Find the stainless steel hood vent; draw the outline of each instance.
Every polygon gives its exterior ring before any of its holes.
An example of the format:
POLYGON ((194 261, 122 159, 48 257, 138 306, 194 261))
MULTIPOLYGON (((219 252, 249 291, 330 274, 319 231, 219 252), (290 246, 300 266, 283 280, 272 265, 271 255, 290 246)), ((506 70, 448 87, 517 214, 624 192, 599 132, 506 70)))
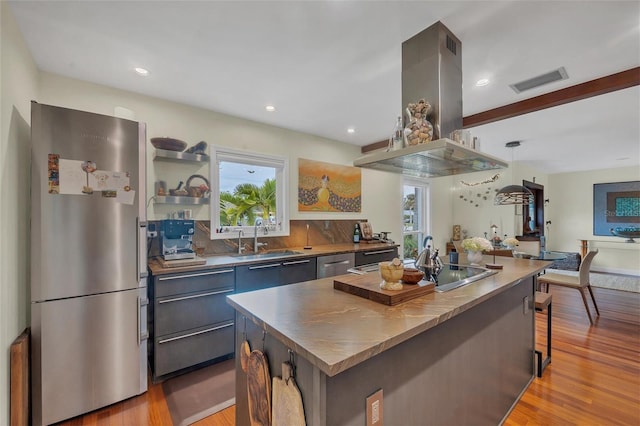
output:
POLYGON ((507 163, 497 158, 482 153, 445 138, 424 144, 411 146, 395 151, 386 151, 376 152, 359 158, 354 161, 354 166, 362 167, 391 172, 418 177, 436 177, 503 168, 507 167, 507 163))
POLYGON ((460 40, 440 22, 438 22, 402 43, 402 112, 411 103, 424 99, 432 105, 432 112, 429 119, 434 128, 433 141, 386 152, 375 152, 354 160, 354 166, 369 168, 420 177, 432 177, 466 173, 507 167, 507 163, 497 158, 489 156, 445 138, 453 131, 462 128, 462 63, 461 58, 462 48, 460 40))

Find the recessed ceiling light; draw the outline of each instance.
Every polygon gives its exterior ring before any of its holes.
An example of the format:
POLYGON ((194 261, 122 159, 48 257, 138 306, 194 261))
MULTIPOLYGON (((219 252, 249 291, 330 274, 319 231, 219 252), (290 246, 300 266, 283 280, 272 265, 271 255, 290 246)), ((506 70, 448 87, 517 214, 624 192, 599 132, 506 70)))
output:
POLYGON ((355 129, 351 127, 347 129, 347 132, 351 134, 355 133, 355 129))
POLYGON ((275 106, 271 105, 266 105, 265 107, 266 111, 272 112, 275 111, 275 106))
POLYGON ((139 67, 136 67, 135 70, 137 73, 143 76, 147 76, 149 73, 149 71, 147 69, 139 67))
POLYGON ((484 79, 481 79, 476 82, 476 86, 478 86, 479 87, 488 85, 490 81, 486 78, 482 78, 484 79))

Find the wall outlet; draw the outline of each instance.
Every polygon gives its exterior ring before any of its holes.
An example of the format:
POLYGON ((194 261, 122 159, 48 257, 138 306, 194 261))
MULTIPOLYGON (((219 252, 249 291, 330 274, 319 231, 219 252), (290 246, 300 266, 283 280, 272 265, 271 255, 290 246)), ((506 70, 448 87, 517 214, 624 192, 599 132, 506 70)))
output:
POLYGON ((148 224, 147 229, 147 238, 155 238, 158 236, 156 226, 155 224, 148 224))
POLYGON ((366 426, 383 426, 383 391, 384 390, 380 389, 374 393, 366 398, 366 426))

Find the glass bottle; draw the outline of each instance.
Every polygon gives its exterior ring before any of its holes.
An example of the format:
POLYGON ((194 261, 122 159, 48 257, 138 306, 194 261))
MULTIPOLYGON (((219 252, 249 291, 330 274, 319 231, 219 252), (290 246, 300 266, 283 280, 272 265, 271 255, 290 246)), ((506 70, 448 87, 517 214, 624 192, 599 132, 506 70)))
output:
POLYGON ((360 241, 360 231, 359 226, 356 222, 354 229, 353 238, 353 242, 355 243, 359 243, 360 241))
POLYGON ((396 123, 390 142, 390 149, 395 150, 404 148, 404 127, 402 121, 402 117, 398 116, 396 123))

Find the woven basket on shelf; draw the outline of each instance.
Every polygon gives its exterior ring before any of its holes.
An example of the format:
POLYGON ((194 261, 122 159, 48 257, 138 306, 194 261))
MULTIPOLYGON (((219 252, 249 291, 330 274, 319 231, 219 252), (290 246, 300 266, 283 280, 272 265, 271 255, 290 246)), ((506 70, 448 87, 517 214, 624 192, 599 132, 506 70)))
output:
POLYGON ((186 183, 185 188, 187 191, 189 196, 193 197, 200 198, 207 196, 210 192, 210 187, 209 182, 207 178, 201 175, 194 174, 189 177, 186 183), (203 180, 205 185, 206 185, 206 189, 202 188, 201 189, 201 185, 195 186, 191 186, 192 180, 197 178, 203 180))

